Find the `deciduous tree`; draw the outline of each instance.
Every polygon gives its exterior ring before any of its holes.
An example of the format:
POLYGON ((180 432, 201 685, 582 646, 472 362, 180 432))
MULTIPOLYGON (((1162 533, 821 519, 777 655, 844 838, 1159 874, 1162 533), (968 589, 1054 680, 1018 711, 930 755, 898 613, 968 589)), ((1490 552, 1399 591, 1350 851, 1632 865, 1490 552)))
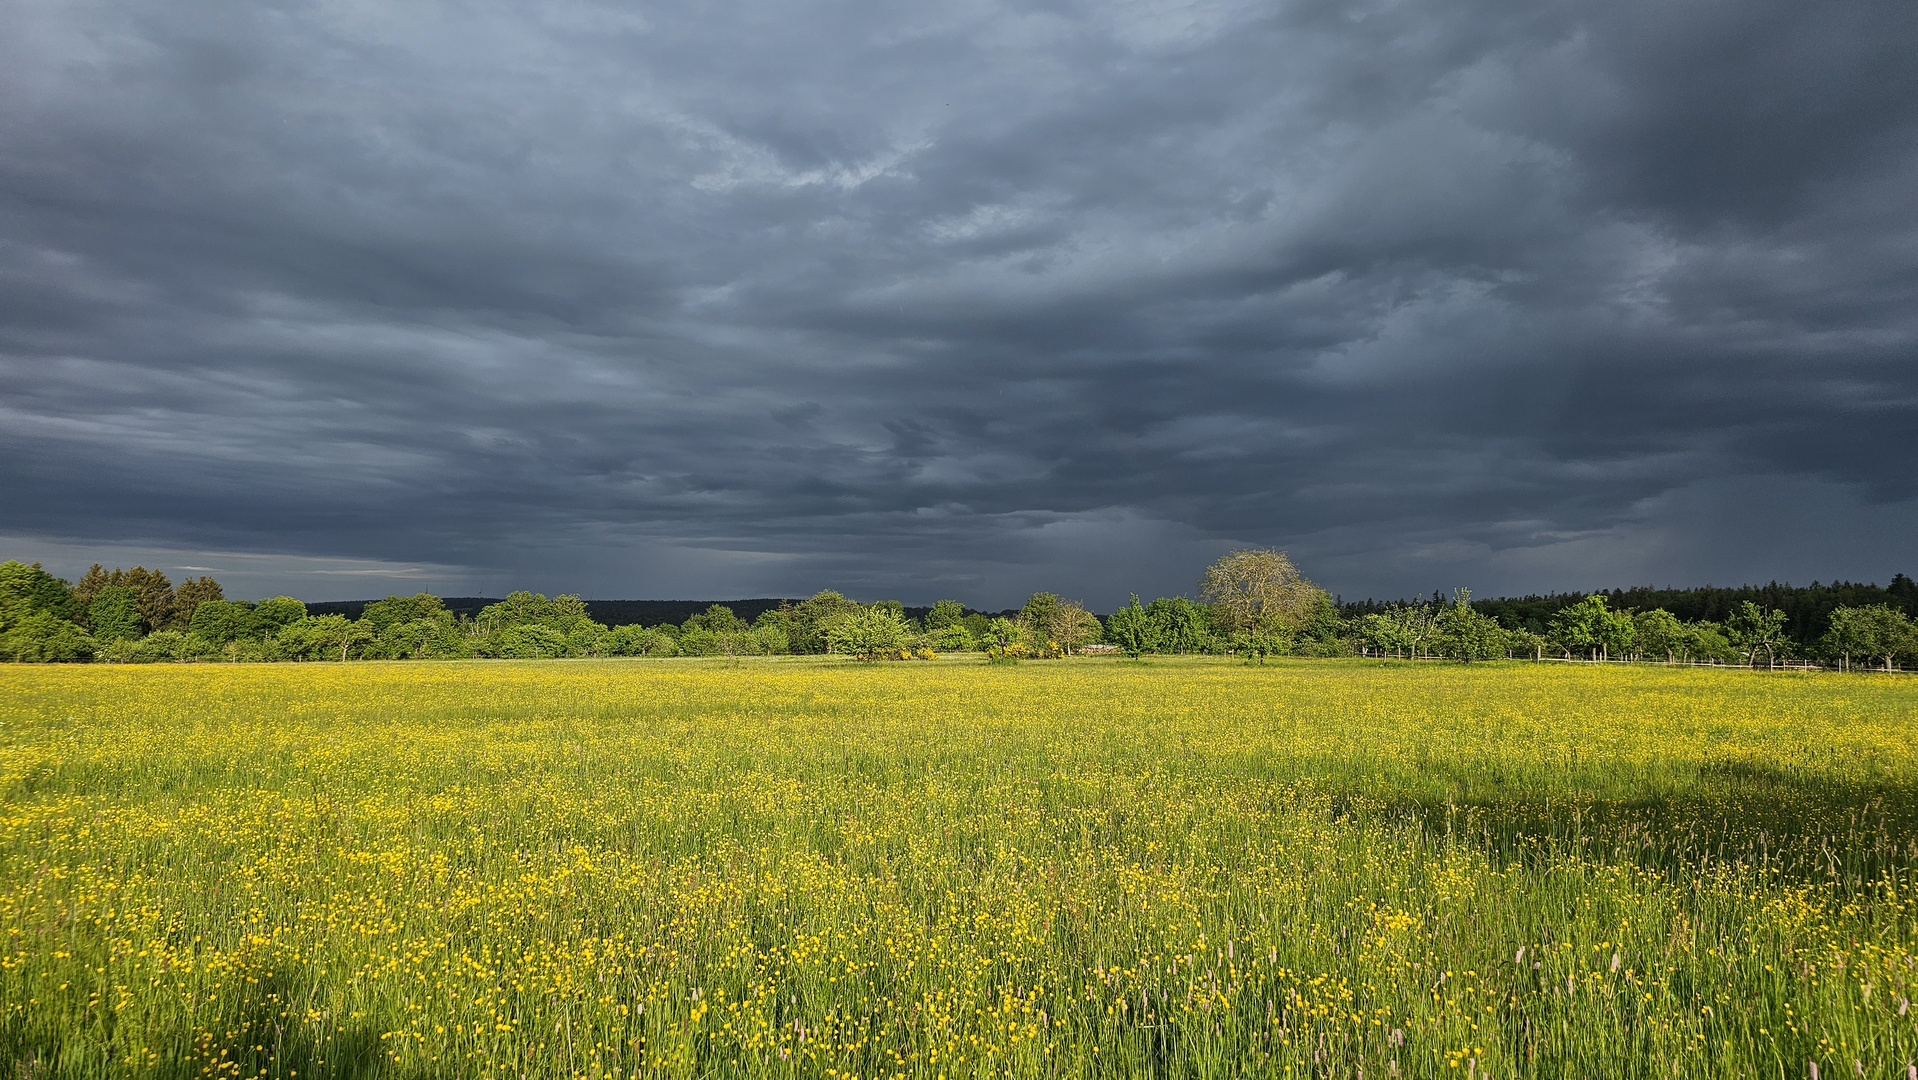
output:
POLYGON ((924 622, 925 629, 929 632, 935 632, 950 626, 962 624, 965 617, 965 608, 959 601, 950 599, 941 599, 933 605, 925 617, 924 622))
POLYGON ((1848 670, 1852 656, 1871 656, 1871 646, 1863 608, 1841 606, 1834 609, 1829 616, 1828 628, 1819 641, 1819 647, 1826 657, 1838 659, 1842 670, 1848 670))
POLYGON ((1230 553, 1207 567, 1199 582, 1200 597, 1212 606, 1219 625, 1229 631, 1249 630, 1267 632, 1278 630, 1296 632, 1309 615, 1319 590, 1303 577, 1284 552, 1268 549, 1244 549, 1230 553))
POLYGON ((1212 644, 1212 616, 1210 610, 1185 597, 1159 597, 1145 607, 1153 650, 1181 654, 1205 652, 1212 644))
POLYGON ((1610 610, 1607 596, 1593 593, 1577 604, 1563 608, 1552 617, 1547 636, 1568 653, 1585 650, 1592 659, 1608 659, 1614 651, 1623 656, 1627 654, 1636 636, 1630 613, 1610 610))
MULTIPOLYGON (((367 604, 359 616, 377 636, 394 626, 415 621, 451 622, 454 616, 446 609, 440 597, 422 591, 411 596, 390 595, 383 599, 367 604)), ((514 613, 534 617, 530 608, 515 607, 514 613)), ((544 601, 544 597, 537 597, 537 601, 544 601)), ((519 596, 532 594, 513 594, 519 596)))
POLYGON ((132 640, 142 636, 142 622, 135 591, 123 585, 104 585, 95 589, 86 613, 94 636, 98 641, 132 640))
POLYGON ((1468 662, 1503 658, 1507 655, 1508 635, 1496 621, 1471 607, 1469 590, 1462 587, 1456 590, 1454 602, 1446 606, 1438 617, 1439 643, 1441 651, 1450 658, 1468 662))
POLYGON ((1633 618, 1636 646, 1641 656, 1648 655, 1661 656, 1669 662, 1675 660, 1683 646, 1686 634, 1685 628, 1675 616, 1660 607, 1647 611, 1638 612, 1633 618))
POLYGON ((704 611, 689 617, 683 625, 685 629, 703 628, 717 636, 742 633, 748 629, 748 624, 738 618, 731 608, 721 604, 712 604, 704 611))
POLYGON ((1071 652, 1098 639, 1101 627, 1097 619, 1079 603, 1062 599, 1049 591, 1032 595, 1022 608, 1018 621, 1026 631, 1031 644, 1043 651, 1071 652))
POLYGON ((822 590, 808 599, 793 605, 782 605, 781 610, 790 647, 794 653, 813 654, 827 652, 829 647, 823 628, 834 619, 858 610, 859 604, 832 590, 822 590))
POLYGON ((196 606, 188 626, 188 634, 216 645, 222 645, 249 635, 252 628, 252 611, 247 605, 223 600, 204 600, 196 606))
POLYGON ((1889 672, 1896 657, 1918 651, 1918 633, 1905 613, 1885 603, 1860 607, 1840 607, 1831 612, 1829 629, 1821 642, 1830 653, 1843 656, 1847 665, 1851 655, 1871 657, 1882 664, 1884 670, 1889 672))
MULTIPOLYGON (((222 586, 208 575, 184 580, 172 593, 171 611, 167 624, 179 630, 188 628, 200 604, 208 601, 221 602, 225 600, 222 586)), ((159 579, 163 584, 166 580, 162 574, 159 579)))
POLYGON ((1748 600, 1742 602, 1726 620, 1725 629, 1731 644, 1745 654, 1747 665, 1755 665, 1756 652, 1763 650, 1768 654, 1768 667, 1775 667, 1778 650, 1788 644, 1784 631, 1786 616, 1783 611, 1762 609, 1756 604, 1748 600))
POLYGON ((88 609, 100 590, 110 585, 121 584, 113 579, 119 571, 107 572, 101 564, 95 561, 72 588, 74 600, 80 610, 88 609))
POLYGON ((10 560, 0 564, 0 632, 4 632, 9 625, 36 613, 46 613, 58 618, 71 619, 82 610, 75 602, 67 582, 48 573, 36 562, 31 566, 10 560))
POLYGON ((1106 619, 1104 626, 1105 641, 1117 647, 1126 655, 1135 658, 1154 648, 1149 619, 1136 594, 1132 594, 1128 605, 1117 610, 1106 619))
POLYGON ((275 634, 281 629, 306 617, 307 613, 304 603, 294 598, 286 596, 279 596, 260 601, 252 611, 261 633, 275 634))

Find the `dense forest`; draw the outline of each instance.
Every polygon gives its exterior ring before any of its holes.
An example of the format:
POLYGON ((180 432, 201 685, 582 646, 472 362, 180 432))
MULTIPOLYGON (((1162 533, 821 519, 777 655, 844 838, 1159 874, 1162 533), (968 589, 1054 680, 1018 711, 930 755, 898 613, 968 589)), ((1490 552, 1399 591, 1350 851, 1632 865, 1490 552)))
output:
POLYGON ((428 594, 309 605, 285 595, 252 602, 231 600, 210 576, 174 583, 157 570, 92 568, 75 584, 20 562, 0 563, 0 658, 15 661, 105 662, 719 656, 837 653, 867 659, 929 659, 941 653, 977 652, 999 661, 1054 658, 1074 653, 1227 654, 1255 661, 1278 655, 1473 660, 1509 658, 1763 665, 1797 662, 1895 671, 1918 660, 1918 583, 1900 573, 1886 586, 1850 583, 1630 590, 1475 600, 1465 589, 1413 601, 1340 603, 1301 576, 1282 552, 1235 551, 1207 569, 1196 600, 1182 595, 1130 603, 1102 617, 1050 592, 1037 593, 1018 609, 988 614, 949 600, 911 609, 894 600, 859 603, 829 589, 803 599, 765 598, 728 604, 657 601, 595 601, 517 591, 504 598, 442 598, 428 594))

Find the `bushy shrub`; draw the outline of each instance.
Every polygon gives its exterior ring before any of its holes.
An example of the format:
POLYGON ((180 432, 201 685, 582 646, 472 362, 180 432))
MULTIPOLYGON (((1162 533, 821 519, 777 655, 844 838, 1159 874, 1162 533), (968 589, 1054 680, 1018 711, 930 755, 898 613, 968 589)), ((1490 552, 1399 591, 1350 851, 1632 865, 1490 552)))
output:
POLYGON ((259 662, 279 659, 277 646, 265 640, 251 637, 233 640, 221 648, 219 655, 221 659, 237 662, 259 662))
POLYGON ((1043 631, 1019 622, 1002 619, 993 619, 983 640, 985 653, 989 659, 1057 659, 1064 655, 1065 649, 1061 643, 1044 635, 1043 631))
POLYGON ((199 603, 191 614, 187 629, 189 634, 216 645, 221 645, 249 635, 253 628, 252 609, 244 603, 221 600, 208 600, 199 603))
MULTIPOLYGON (((99 659, 111 662, 128 663, 150 663, 216 659, 222 656, 221 647, 189 634, 170 629, 161 629, 139 639, 119 639, 106 643, 97 654, 99 659)), ((267 654, 264 645, 258 659, 276 658, 267 654)))
POLYGON ((1357 655, 1357 650, 1354 640, 1348 636, 1330 636, 1326 637, 1305 637, 1293 642, 1291 655, 1318 658, 1330 658, 1349 657, 1357 655))
POLYGON ((838 616, 825 625, 824 632, 830 651, 866 661, 893 658, 898 654, 909 650, 914 635, 899 612, 890 608, 874 606, 838 616))
POLYGON ((1249 662, 1262 663, 1268 657, 1285 655, 1291 651, 1292 641, 1290 635, 1282 630, 1241 629, 1232 633, 1227 640, 1229 648, 1233 654, 1244 658, 1249 662))
MULTIPOLYGON (((600 643, 601 655, 663 658, 680 655, 679 640, 687 634, 678 625, 664 625, 649 627, 633 624, 615 626, 606 631, 600 643)), ((711 649, 717 651, 719 647, 719 638, 701 629, 692 637, 695 649, 711 649)), ((709 655, 705 651, 693 655, 709 655)))
POLYGON ((932 648, 944 651, 971 651, 977 648, 977 642, 963 622, 953 622, 932 630, 926 635, 932 648))
POLYGON ((1687 640, 1682 658, 1698 661, 1733 664, 1741 662, 1741 655, 1717 624, 1705 620, 1687 624, 1687 640))
POLYGON ((472 656, 472 649, 466 637, 450 619, 417 619, 412 621, 390 624, 361 650, 361 655, 366 658, 403 659, 415 658, 430 659, 452 659, 472 656))
POLYGON ((763 623, 754 625, 751 635, 756 641, 760 655, 787 655, 791 653, 789 636, 783 627, 775 623, 763 623))
POLYGON ((282 628, 274 637, 282 654, 286 659, 311 661, 344 660, 354 644, 362 644, 368 639, 365 627, 336 614, 320 616, 309 616, 282 628))
POLYGON ((719 640, 716 634, 702 626, 693 626, 682 630, 677 642, 677 648, 680 655, 699 657, 716 655, 719 647, 719 640))
POLYGON ((635 624, 613 626, 607 631, 603 644, 606 654, 612 656, 646 656, 648 646, 654 636, 654 630, 635 624))
POLYGON ((191 640, 188 634, 177 630, 166 629, 154 632, 138 642, 138 648, 133 658, 138 662, 151 662, 182 661, 194 657, 199 651, 200 644, 191 640))
POLYGON ((1010 656, 1017 657, 1027 653, 1026 631, 1017 623, 1002 617, 993 617, 977 637, 978 646, 991 658, 1010 656))
POLYGON ((268 636, 276 634, 282 629, 307 617, 307 611, 304 603, 295 598, 284 596, 278 596, 258 602, 253 611, 253 630, 257 635, 268 636))
POLYGON ((31 566, 10 560, 0 564, 0 659, 19 661, 69 661, 92 660, 98 644, 76 621, 81 611, 67 582, 43 571, 37 563, 31 566))
POLYGON ((37 611, 17 621, 0 635, 0 658, 24 662, 69 662, 93 660, 98 646, 94 638, 74 622, 48 611, 37 611))
POLYGON ((98 643, 94 659, 102 662, 123 663, 137 662, 139 639, 127 638, 114 638, 98 643))
POLYGON ((482 648, 482 654, 499 658, 530 659, 559 657, 566 654, 566 638, 557 631, 544 625, 526 624, 505 627, 487 638, 482 648))
POLYGON ((563 651, 561 655, 572 657, 595 657, 607 655, 605 643, 608 631, 604 625, 588 620, 573 624, 563 634, 563 651))

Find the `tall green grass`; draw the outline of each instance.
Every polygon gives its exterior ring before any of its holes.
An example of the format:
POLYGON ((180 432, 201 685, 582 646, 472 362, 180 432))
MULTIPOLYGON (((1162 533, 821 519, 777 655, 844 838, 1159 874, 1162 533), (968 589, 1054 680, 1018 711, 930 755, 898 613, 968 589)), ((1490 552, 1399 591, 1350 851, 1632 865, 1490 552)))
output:
POLYGON ((1918 1051, 1913 873, 1918 856, 1918 682, 1893 678, 1516 664, 1449 666, 1316 661, 1253 667, 1202 661, 846 665, 794 660, 0 669, 0 1066, 19 1076, 1460 1076, 1851 1076, 1905 1077, 1918 1051))

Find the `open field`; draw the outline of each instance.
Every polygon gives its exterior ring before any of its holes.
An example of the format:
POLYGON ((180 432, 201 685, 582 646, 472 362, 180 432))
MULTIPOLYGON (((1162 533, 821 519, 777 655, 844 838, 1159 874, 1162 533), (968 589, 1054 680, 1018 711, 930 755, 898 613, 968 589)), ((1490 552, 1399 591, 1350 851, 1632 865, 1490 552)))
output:
POLYGON ((951 662, 871 666, 795 660, 0 668, 0 1036, 9 1076, 969 1076, 973 1075, 1674 1076, 1905 1076, 1917 1053, 1918 679, 1576 666, 1068 661, 1007 667, 951 662))

